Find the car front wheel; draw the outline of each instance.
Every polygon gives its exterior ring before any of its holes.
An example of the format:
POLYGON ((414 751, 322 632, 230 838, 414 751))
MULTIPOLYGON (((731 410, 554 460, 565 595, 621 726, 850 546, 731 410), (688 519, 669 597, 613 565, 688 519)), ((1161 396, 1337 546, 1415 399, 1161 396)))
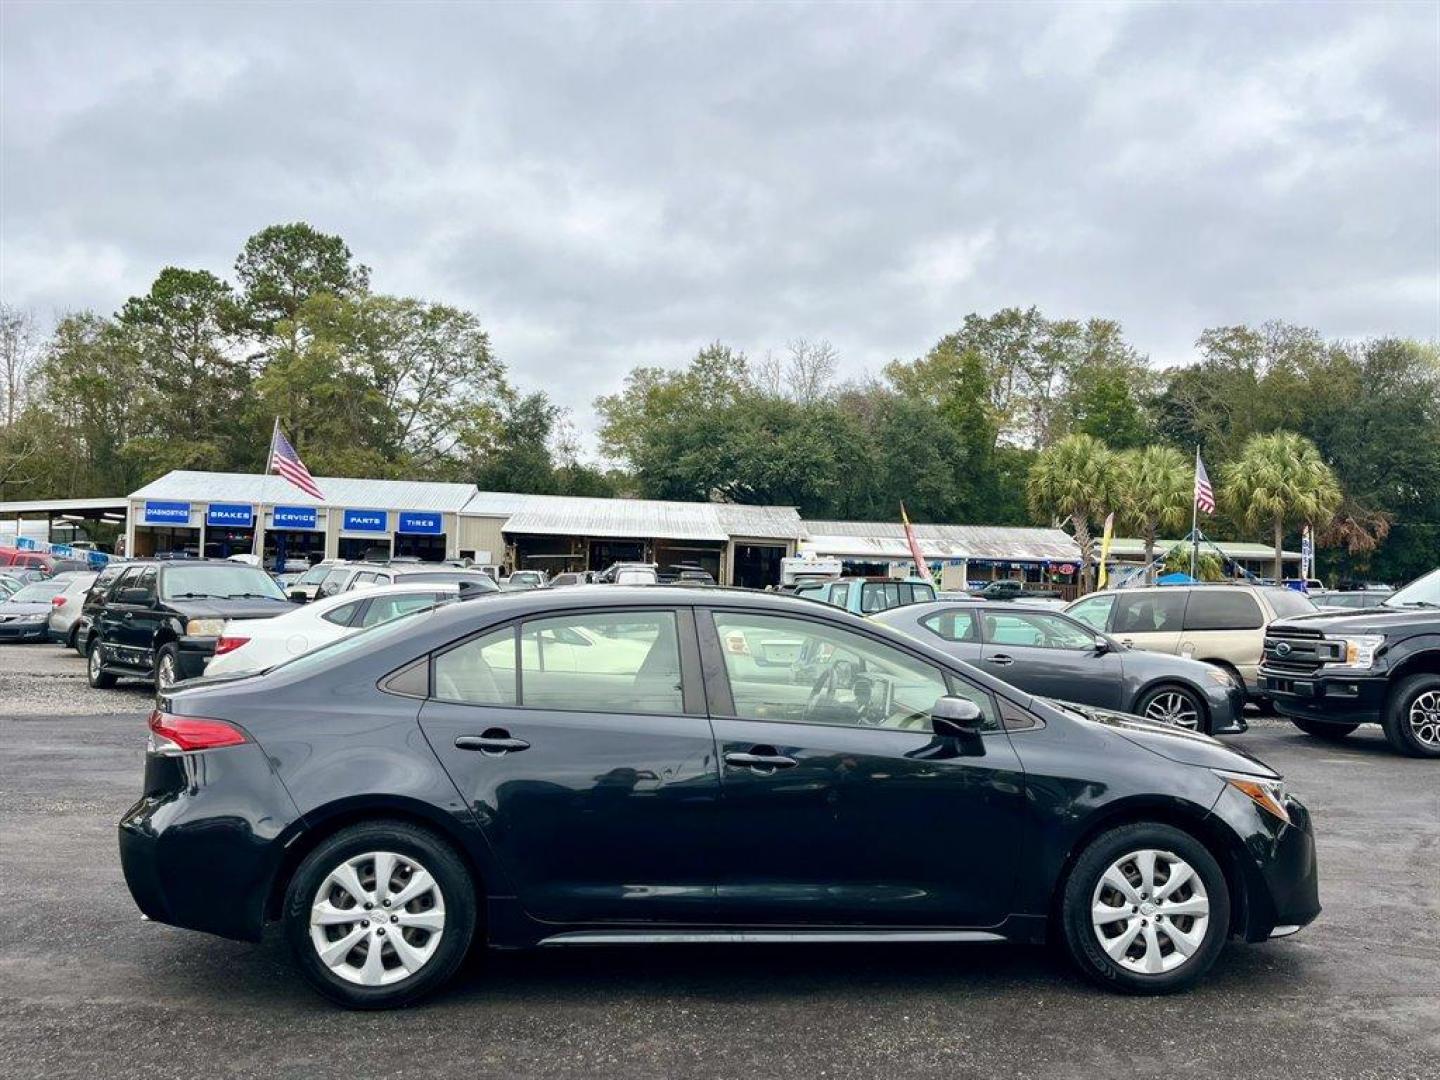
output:
POLYGON ((381 822, 348 827, 318 846, 299 866, 288 887, 285 904, 285 934, 306 979, 330 1000, 354 1009, 379 1009, 409 1005, 451 979, 468 951, 475 930, 477 906, 474 884, 461 859, 449 845, 428 831, 405 824, 381 822))
POLYGON ((1209 725, 1207 714, 1197 694, 1193 691, 1177 685, 1164 685, 1148 691, 1136 705, 1135 712, 1150 720, 1171 726, 1208 733, 1209 725))
POLYGON ((1392 747, 1401 753, 1418 757, 1440 757, 1440 674, 1423 672, 1403 678, 1392 690, 1388 699, 1383 720, 1385 734, 1392 747))
POLYGON ((98 641, 92 641, 87 656, 87 681, 89 686, 96 689, 105 689, 113 687, 116 682, 116 676, 103 670, 104 662, 103 645, 98 641))
POLYGON ((1186 989, 1210 968, 1229 935, 1230 897, 1220 866, 1201 842, 1177 828, 1157 823, 1141 823, 1114 828, 1091 841, 1076 862, 1065 885, 1061 913, 1068 952, 1084 974, 1099 985, 1130 994, 1160 994, 1186 989))
POLYGON ((174 645, 165 645, 160 651, 157 657, 155 667, 155 687, 157 694, 166 691, 177 681, 178 663, 178 651, 174 645))

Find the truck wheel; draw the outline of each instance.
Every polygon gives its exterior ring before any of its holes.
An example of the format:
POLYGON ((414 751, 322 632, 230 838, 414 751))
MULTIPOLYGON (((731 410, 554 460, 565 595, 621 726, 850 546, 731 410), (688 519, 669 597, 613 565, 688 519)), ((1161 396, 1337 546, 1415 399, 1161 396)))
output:
POLYGON ((155 688, 157 695, 168 691, 178 678, 178 651, 175 645, 170 644, 162 647, 157 657, 155 668, 155 688))
POLYGON ((1351 734, 1360 726, 1359 724, 1327 721, 1304 718, 1291 718, 1291 722, 1300 730, 1309 735, 1323 739, 1337 741, 1351 734))
POLYGON ((1392 747, 1401 753, 1411 756, 1440 758, 1440 674, 1422 672, 1403 679, 1391 690, 1384 714, 1383 725, 1386 736, 1392 747))
POLYGON ((113 687, 116 682, 116 676, 103 670, 104 658, 102 644, 98 641, 92 641, 87 657, 87 680, 90 687, 98 689, 107 689, 113 687))

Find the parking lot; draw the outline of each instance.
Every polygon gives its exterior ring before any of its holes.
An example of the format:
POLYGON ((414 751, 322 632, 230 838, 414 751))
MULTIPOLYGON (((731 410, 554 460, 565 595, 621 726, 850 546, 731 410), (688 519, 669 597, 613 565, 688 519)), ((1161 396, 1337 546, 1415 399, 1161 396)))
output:
POLYGON ((102 692, 86 688, 81 659, 54 646, 0 646, 0 1044, 11 1077, 187 1077, 195 1074, 280 1077, 560 1076, 727 1077, 753 1076, 1140 1077, 1434 1078, 1440 1047, 1440 778, 1435 763, 1393 755, 1377 731, 1363 731, 1339 747, 1318 743, 1275 719, 1253 718, 1251 733, 1233 740, 1283 771, 1314 812, 1319 842, 1323 915, 1296 937, 1253 948, 1233 943, 1195 993, 1167 999, 1125 999, 1096 992, 1044 950, 994 946, 896 946, 601 949, 483 956, 454 988, 420 1008, 386 1014, 346 1014, 316 998, 292 971, 276 935, 257 948, 141 921, 125 888, 116 856, 114 824, 139 791, 148 692, 137 683, 102 692))

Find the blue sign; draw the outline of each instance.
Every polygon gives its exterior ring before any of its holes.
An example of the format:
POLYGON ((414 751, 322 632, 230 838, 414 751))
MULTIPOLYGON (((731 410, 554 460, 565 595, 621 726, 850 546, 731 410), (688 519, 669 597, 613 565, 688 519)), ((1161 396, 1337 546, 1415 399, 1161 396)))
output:
POLYGON ((422 534, 439 535, 443 533, 443 522, 441 513, 405 512, 400 512, 398 516, 398 523, 397 532, 411 534, 422 534))
POLYGON ((317 510, 313 507, 275 506, 273 510, 272 521, 272 527, 277 530, 293 529, 302 530, 317 530, 317 510))
POLYGON ((363 509, 344 509, 342 520, 342 531, 360 532, 383 533, 387 531, 387 514, 385 510, 363 509))
POLYGON ((143 512, 143 521, 147 524, 167 524, 188 526, 190 518, 190 504, 186 502, 158 501, 145 501, 143 512))
POLYGON ((253 525, 253 507, 249 504, 222 504, 210 503, 207 510, 206 526, 247 528, 253 525))

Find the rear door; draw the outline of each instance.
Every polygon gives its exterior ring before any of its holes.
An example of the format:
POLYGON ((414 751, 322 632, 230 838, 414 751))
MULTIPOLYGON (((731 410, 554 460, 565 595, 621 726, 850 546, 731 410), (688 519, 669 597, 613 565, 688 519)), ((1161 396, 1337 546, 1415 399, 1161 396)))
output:
POLYGON ((888 641, 824 619, 737 609, 696 612, 721 763, 723 797, 715 828, 718 918, 735 925, 992 926, 1008 913, 1023 845, 1024 780, 1018 758, 996 720, 996 704, 988 693, 888 641), (979 702, 991 729, 965 757, 951 741, 935 739, 928 718, 936 700, 949 691, 979 702), (754 657, 729 646, 738 640, 763 653, 770 642, 780 642, 776 657, 799 641, 801 656, 788 671, 752 663, 754 657))
POLYGON ((1122 705, 1122 660, 1115 651, 1098 652, 1095 647, 1095 635, 1082 625, 1059 615, 1008 607, 987 607, 981 620, 983 629, 982 667, 999 678, 1030 693, 1061 700, 1117 709, 1122 705))
POLYGON ((714 896, 715 816, 720 784, 714 742, 706 712, 690 608, 587 609, 511 623, 460 642, 433 657, 430 696, 420 712, 422 730, 474 812, 486 837, 516 884, 520 904, 534 918, 561 923, 694 921, 704 917, 714 896), (549 647, 558 644, 566 654, 559 665, 549 647))
POLYGON ((1222 661, 1238 669, 1248 686, 1255 686, 1263 645, 1265 617, 1255 596, 1245 589, 1229 587, 1193 589, 1185 613, 1180 655, 1208 661, 1222 661))

